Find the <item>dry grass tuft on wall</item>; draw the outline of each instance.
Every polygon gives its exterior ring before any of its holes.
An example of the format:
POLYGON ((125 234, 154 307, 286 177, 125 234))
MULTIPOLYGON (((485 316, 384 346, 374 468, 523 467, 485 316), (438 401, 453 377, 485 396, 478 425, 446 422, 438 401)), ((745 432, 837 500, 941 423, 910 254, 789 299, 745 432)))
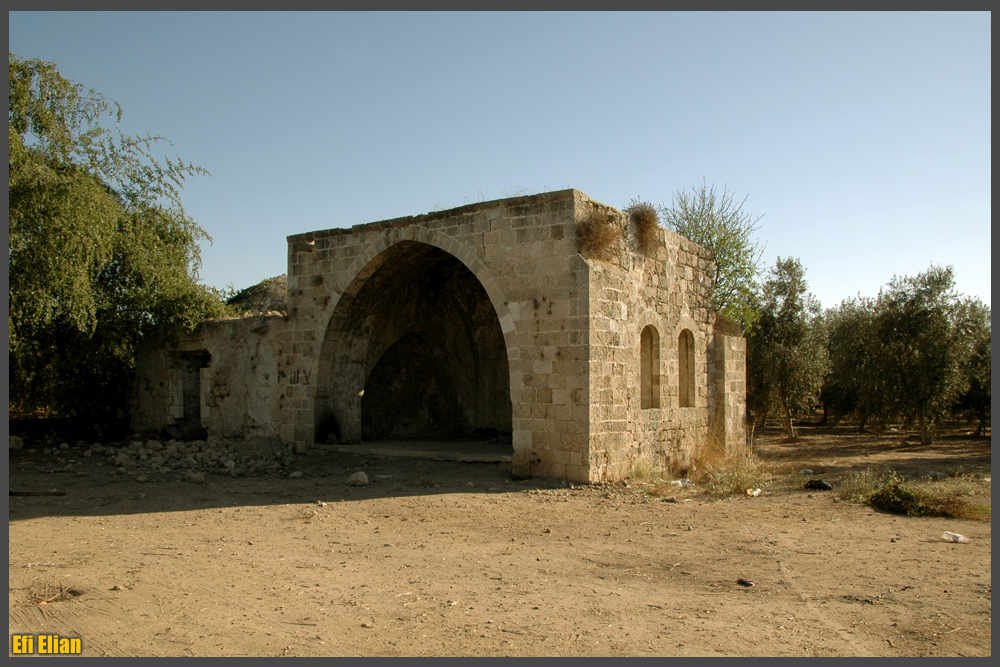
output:
POLYGON ((576 231, 579 251, 582 256, 588 259, 597 259, 605 261, 609 261, 613 258, 619 236, 619 230, 616 217, 613 213, 594 208, 585 218, 578 221, 576 231))
POLYGON ((659 226, 659 218, 656 208, 649 203, 634 199, 625 210, 634 226, 636 240, 642 252, 647 255, 653 255, 657 248, 659 237, 657 233, 659 226))

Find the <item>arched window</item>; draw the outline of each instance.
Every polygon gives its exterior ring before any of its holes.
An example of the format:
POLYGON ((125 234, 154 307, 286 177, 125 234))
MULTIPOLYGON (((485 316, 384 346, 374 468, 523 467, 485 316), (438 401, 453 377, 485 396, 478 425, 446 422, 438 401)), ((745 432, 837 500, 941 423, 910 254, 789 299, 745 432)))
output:
POLYGON ((678 358, 679 366, 678 380, 679 408, 695 407, 694 356, 694 338, 691 330, 685 329, 680 332, 678 343, 678 358))
POLYGON ((649 325, 644 328, 641 333, 640 350, 641 382, 641 409, 660 408, 660 386, 659 363, 660 359, 659 346, 659 334, 653 326, 649 325))

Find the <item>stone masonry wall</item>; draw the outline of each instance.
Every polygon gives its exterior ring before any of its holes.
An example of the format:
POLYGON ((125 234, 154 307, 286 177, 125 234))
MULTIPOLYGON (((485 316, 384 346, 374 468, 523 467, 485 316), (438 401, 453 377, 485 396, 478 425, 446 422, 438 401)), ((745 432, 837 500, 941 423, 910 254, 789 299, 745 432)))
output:
POLYGON ((714 386, 716 399, 712 404, 712 426, 713 444, 727 455, 737 455, 746 453, 748 447, 746 429, 746 365, 747 341, 736 332, 724 333, 716 329, 714 341, 714 370, 710 386, 714 386))
POLYGON ((587 355, 588 267, 576 251, 574 212, 579 192, 565 191, 475 204, 444 212, 289 236, 289 329, 278 336, 280 436, 304 448, 314 442, 318 427, 327 419, 335 421, 344 441, 360 439, 360 412, 370 320, 352 319, 353 300, 378 270, 392 271, 395 263, 405 260, 405 249, 387 252, 405 242, 430 245, 454 256, 481 282, 495 310, 503 334, 509 366, 515 474, 561 477, 583 481, 589 480, 587 355))
POLYGON ((287 326, 283 317, 277 316, 239 318, 203 322, 193 333, 174 331, 169 337, 144 347, 137 358, 137 377, 132 414, 132 428, 137 431, 152 431, 181 426, 192 417, 185 409, 185 392, 197 391, 197 421, 209 436, 238 439, 278 435, 277 386, 275 348, 276 336, 287 326), (184 388, 183 368, 187 360, 193 358, 208 364, 198 370, 199 378, 195 387, 184 388))
POLYGON ((591 267, 590 288, 590 382, 591 392, 590 445, 591 481, 621 479, 640 464, 657 464, 680 472, 690 467, 698 450, 708 440, 710 391, 708 343, 712 337, 711 280, 714 264, 708 251, 665 229, 656 230, 659 237, 652 256, 646 256, 637 246, 634 231, 625 215, 595 202, 583 202, 578 215, 584 218, 594 207, 611 213, 619 223, 619 242, 612 261, 587 260, 591 267), (659 337, 659 407, 641 408, 640 381, 640 341, 643 328, 653 325, 659 337), (685 328, 694 336, 694 407, 679 407, 679 376, 678 339, 685 328))
POLYGON ((155 431, 174 424, 179 415, 177 407, 183 404, 179 384, 179 369, 172 364, 166 341, 160 338, 144 346, 137 354, 137 366, 130 407, 132 430, 139 432, 155 431))
POLYGON ((626 215, 572 190, 467 205, 452 210, 288 237, 287 317, 264 316, 204 322, 193 335, 178 333, 140 353, 133 410, 133 429, 202 429, 219 438, 278 437, 301 452, 319 441, 359 442, 363 437, 419 434, 421 429, 489 429, 512 435, 514 475, 564 478, 582 482, 622 479, 638 465, 653 464, 684 472, 704 447, 716 445, 733 454, 745 445, 745 340, 712 310, 713 264, 710 252, 667 230, 657 229, 655 243, 643 252, 626 215), (597 210, 617 221, 617 243, 606 259, 586 259, 577 251, 577 223, 597 210), (646 356, 651 362, 643 399, 642 336, 647 326, 646 356), (692 341, 691 364, 681 360, 681 336, 692 341), (680 390, 685 368, 693 379, 680 390))

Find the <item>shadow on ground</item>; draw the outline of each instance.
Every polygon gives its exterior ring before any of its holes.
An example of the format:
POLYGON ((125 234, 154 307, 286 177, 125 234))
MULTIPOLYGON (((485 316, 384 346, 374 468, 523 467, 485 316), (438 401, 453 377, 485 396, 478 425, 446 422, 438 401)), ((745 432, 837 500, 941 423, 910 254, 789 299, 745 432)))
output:
POLYGON ((758 429, 755 440, 755 451, 762 459, 777 464, 788 464, 790 468, 798 465, 820 472, 830 473, 868 467, 895 470, 906 476, 923 476, 933 471, 946 473, 989 474, 991 469, 991 436, 974 436, 963 432, 954 426, 931 445, 922 445, 917 435, 903 431, 874 434, 857 432, 857 424, 847 424, 834 427, 805 423, 798 426, 798 439, 789 442, 779 429, 758 429))
POLYGON ((207 473, 203 483, 190 482, 181 473, 148 475, 148 481, 138 482, 135 474, 122 474, 109 464, 73 457, 73 449, 63 454, 66 460, 74 461, 72 470, 65 471, 48 457, 36 454, 10 452, 10 492, 30 492, 34 494, 60 493, 65 495, 10 496, 9 521, 15 521, 44 516, 94 516, 172 512, 240 506, 265 506, 324 502, 329 504, 387 497, 408 497, 468 493, 507 493, 567 487, 567 482, 543 478, 518 479, 511 476, 509 462, 492 463, 451 461, 345 453, 326 449, 295 456, 280 476, 254 476, 236 477, 207 473), (348 486, 345 480, 356 471, 364 471, 370 480, 366 486, 348 486), (302 472, 302 478, 288 478, 291 472, 302 472))

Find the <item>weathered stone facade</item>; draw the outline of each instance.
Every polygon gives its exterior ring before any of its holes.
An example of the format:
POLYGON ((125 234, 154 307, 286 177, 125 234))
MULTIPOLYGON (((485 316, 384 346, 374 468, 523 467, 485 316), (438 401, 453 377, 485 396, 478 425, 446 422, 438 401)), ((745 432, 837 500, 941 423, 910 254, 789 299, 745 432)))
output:
POLYGON ((624 477, 638 463, 656 463, 684 469, 704 447, 716 446, 732 452, 745 444, 745 340, 711 308, 713 265, 709 252, 669 231, 659 228, 657 242, 640 250, 627 216, 573 189, 470 205, 436 213, 289 236, 287 315, 206 322, 193 334, 150 347, 140 360, 133 425, 138 430, 174 426, 201 427, 220 437, 277 436, 303 450, 314 443, 470 433, 510 433, 514 473, 591 482, 624 477), (577 225, 597 210, 616 222, 616 239, 605 259, 585 259, 578 250, 577 225))

